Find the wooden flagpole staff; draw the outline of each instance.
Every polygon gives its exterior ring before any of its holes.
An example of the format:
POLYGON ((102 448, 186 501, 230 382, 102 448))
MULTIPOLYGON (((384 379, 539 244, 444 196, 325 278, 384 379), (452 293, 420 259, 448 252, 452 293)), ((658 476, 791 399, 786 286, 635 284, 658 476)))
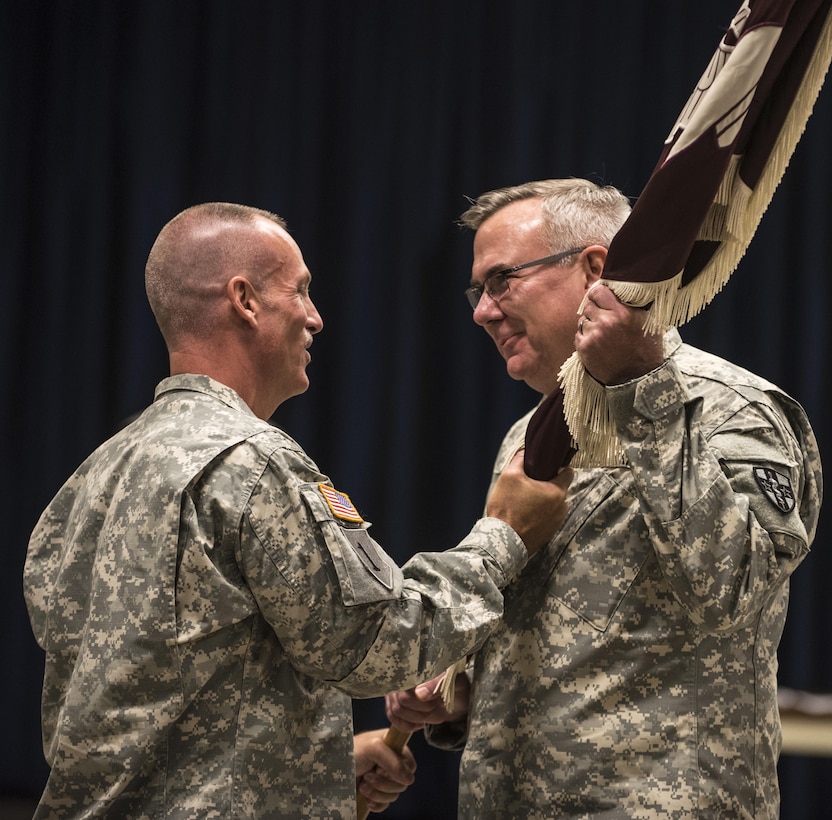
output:
MULTIPOLYGON (((466 658, 461 658, 454 665, 448 668, 438 681, 434 690, 434 694, 439 693, 447 712, 452 713, 454 706, 455 682, 457 675, 464 671, 466 664, 466 658)), ((401 753, 411 737, 411 733, 405 733, 390 725, 383 739, 384 743, 394 751, 401 753)), ((357 792, 357 820, 365 820, 369 812, 367 806, 367 799, 361 794, 357 792)))

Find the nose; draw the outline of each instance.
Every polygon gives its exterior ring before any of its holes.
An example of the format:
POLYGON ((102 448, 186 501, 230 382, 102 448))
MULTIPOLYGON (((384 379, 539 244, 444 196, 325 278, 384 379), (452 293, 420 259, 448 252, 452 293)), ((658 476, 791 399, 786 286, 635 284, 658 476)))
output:
POLYGON ((504 315, 498 302, 494 299, 484 290, 474 310, 473 317, 475 323, 480 326, 485 326, 491 321, 501 318, 504 315))
POLYGON ((323 320, 311 299, 309 299, 309 309, 307 319, 307 328, 313 335, 321 331, 323 327, 323 320))

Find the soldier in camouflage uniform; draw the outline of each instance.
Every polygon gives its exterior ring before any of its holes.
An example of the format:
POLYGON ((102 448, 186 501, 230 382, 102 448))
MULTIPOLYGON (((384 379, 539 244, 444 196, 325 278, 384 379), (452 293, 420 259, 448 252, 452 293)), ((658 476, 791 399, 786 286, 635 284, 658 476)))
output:
MULTIPOLYGON (((790 574, 806 555, 815 532, 821 497, 821 472, 817 444, 803 410, 775 386, 734 365, 682 343, 677 330, 645 337, 642 312, 626 307, 605 287, 597 285, 608 245, 630 209, 620 192, 580 180, 553 180, 484 194, 462 217, 475 232, 471 299, 476 323, 485 328, 506 360, 508 372, 544 394, 554 389, 559 368, 574 349, 606 390, 626 457, 624 465, 576 470, 568 495, 569 514, 562 528, 505 592, 505 617, 458 679, 453 713, 446 712, 430 684, 387 697, 388 716, 406 732, 425 726, 432 744, 463 751, 460 772, 460 817, 469 818, 776 818, 780 809, 776 765, 782 738, 776 696, 777 649, 786 615, 790 574), (560 262, 534 265, 507 275, 504 269, 571 250, 560 262), (591 296, 580 321, 576 312, 588 290, 591 296)), ((495 462, 495 479, 523 438, 531 413, 509 430, 495 462)))
POLYGON ((323 324, 309 297, 310 274, 281 219, 249 207, 215 203, 188 209, 164 227, 149 256, 146 275, 147 294, 170 352, 171 376, 159 384, 152 405, 87 459, 50 502, 32 534, 25 566, 25 593, 34 632, 46 655, 43 707, 44 746, 51 769, 37 818, 350 818, 356 813, 350 696, 374 696, 427 679, 480 644, 502 615, 502 588, 520 572, 529 554, 550 538, 564 517, 565 476, 559 483, 532 482, 515 459, 512 477, 491 495, 487 514, 455 550, 419 555, 400 570, 372 539, 363 518, 290 437, 266 421, 282 401, 307 389, 308 346, 323 324))

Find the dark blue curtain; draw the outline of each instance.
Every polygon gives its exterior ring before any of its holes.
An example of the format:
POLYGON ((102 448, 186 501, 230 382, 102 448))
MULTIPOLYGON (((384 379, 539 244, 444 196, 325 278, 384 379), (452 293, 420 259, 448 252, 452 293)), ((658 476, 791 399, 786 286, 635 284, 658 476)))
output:
MULTIPOLYGON (((187 205, 220 198, 268 208, 286 217, 314 275, 313 294, 326 326, 314 344, 310 391, 281 407, 276 417, 374 522, 374 534, 401 563, 417 550, 452 546, 480 512, 496 447, 507 426, 536 400, 528 387, 510 381, 489 340, 473 323, 462 293, 469 277, 471 237, 454 226, 468 195, 534 178, 579 174, 638 195, 658 156, 661 144, 739 4, 736 0, 649 0, 379 1, 297 0, 8 0, 0 14, 0 228, 4 313, 0 329, 1 521, 5 521, 0 692, 0 792, 37 795, 45 775, 38 722, 42 659, 30 632, 20 589, 27 537, 42 509, 75 465, 149 399, 166 370, 166 355, 143 294, 143 261, 160 226, 187 205)), ((827 84, 775 199, 739 269, 711 307, 682 330, 685 338, 779 382, 807 407, 826 453, 831 434, 825 377, 832 346, 826 316, 830 304, 832 91, 827 84)), ((832 691, 832 626, 827 593, 831 566, 826 515, 810 558, 794 577, 791 611, 781 653, 781 683, 804 689, 832 691)), ((392 818, 454 817, 456 759, 428 750, 415 738, 419 781, 387 814, 392 818)), ((826 760, 790 757, 781 762, 785 818, 821 818, 832 797, 832 772, 826 760)), ((379 701, 356 704, 358 727, 385 725, 379 701)))

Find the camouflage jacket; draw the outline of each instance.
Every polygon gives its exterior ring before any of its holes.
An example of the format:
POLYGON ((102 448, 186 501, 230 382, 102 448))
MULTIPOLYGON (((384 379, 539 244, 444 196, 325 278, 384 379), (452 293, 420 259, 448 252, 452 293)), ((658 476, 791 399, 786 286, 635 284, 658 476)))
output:
POLYGON ((515 532, 496 519, 482 519, 457 549, 415 556, 401 571, 368 535, 368 525, 289 436, 255 417, 235 392, 202 376, 177 376, 161 382, 151 407, 86 460, 46 508, 31 537, 24 573, 25 594, 35 636, 47 654, 42 713, 45 755, 52 770, 36 817, 209 818, 354 818, 356 809, 350 696, 375 696, 428 679, 478 646, 503 613, 502 587, 522 569, 527 553, 515 532))
MULTIPOLYGON (((731 364, 683 344, 672 330, 667 339, 672 356, 661 368, 632 383, 607 389, 627 459, 626 466, 578 470, 570 490, 570 512, 560 532, 506 591, 505 619, 468 665, 473 684, 468 724, 437 726, 428 733, 434 745, 465 749, 461 760, 460 817, 481 820, 489 818, 778 818, 779 802, 776 763, 781 743, 776 694, 776 653, 786 615, 789 575, 806 555, 814 535, 821 499, 820 460, 816 442, 802 409, 771 384, 731 364)), ((508 433, 496 462, 495 476, 523 438, 529 415, 508 433)))

